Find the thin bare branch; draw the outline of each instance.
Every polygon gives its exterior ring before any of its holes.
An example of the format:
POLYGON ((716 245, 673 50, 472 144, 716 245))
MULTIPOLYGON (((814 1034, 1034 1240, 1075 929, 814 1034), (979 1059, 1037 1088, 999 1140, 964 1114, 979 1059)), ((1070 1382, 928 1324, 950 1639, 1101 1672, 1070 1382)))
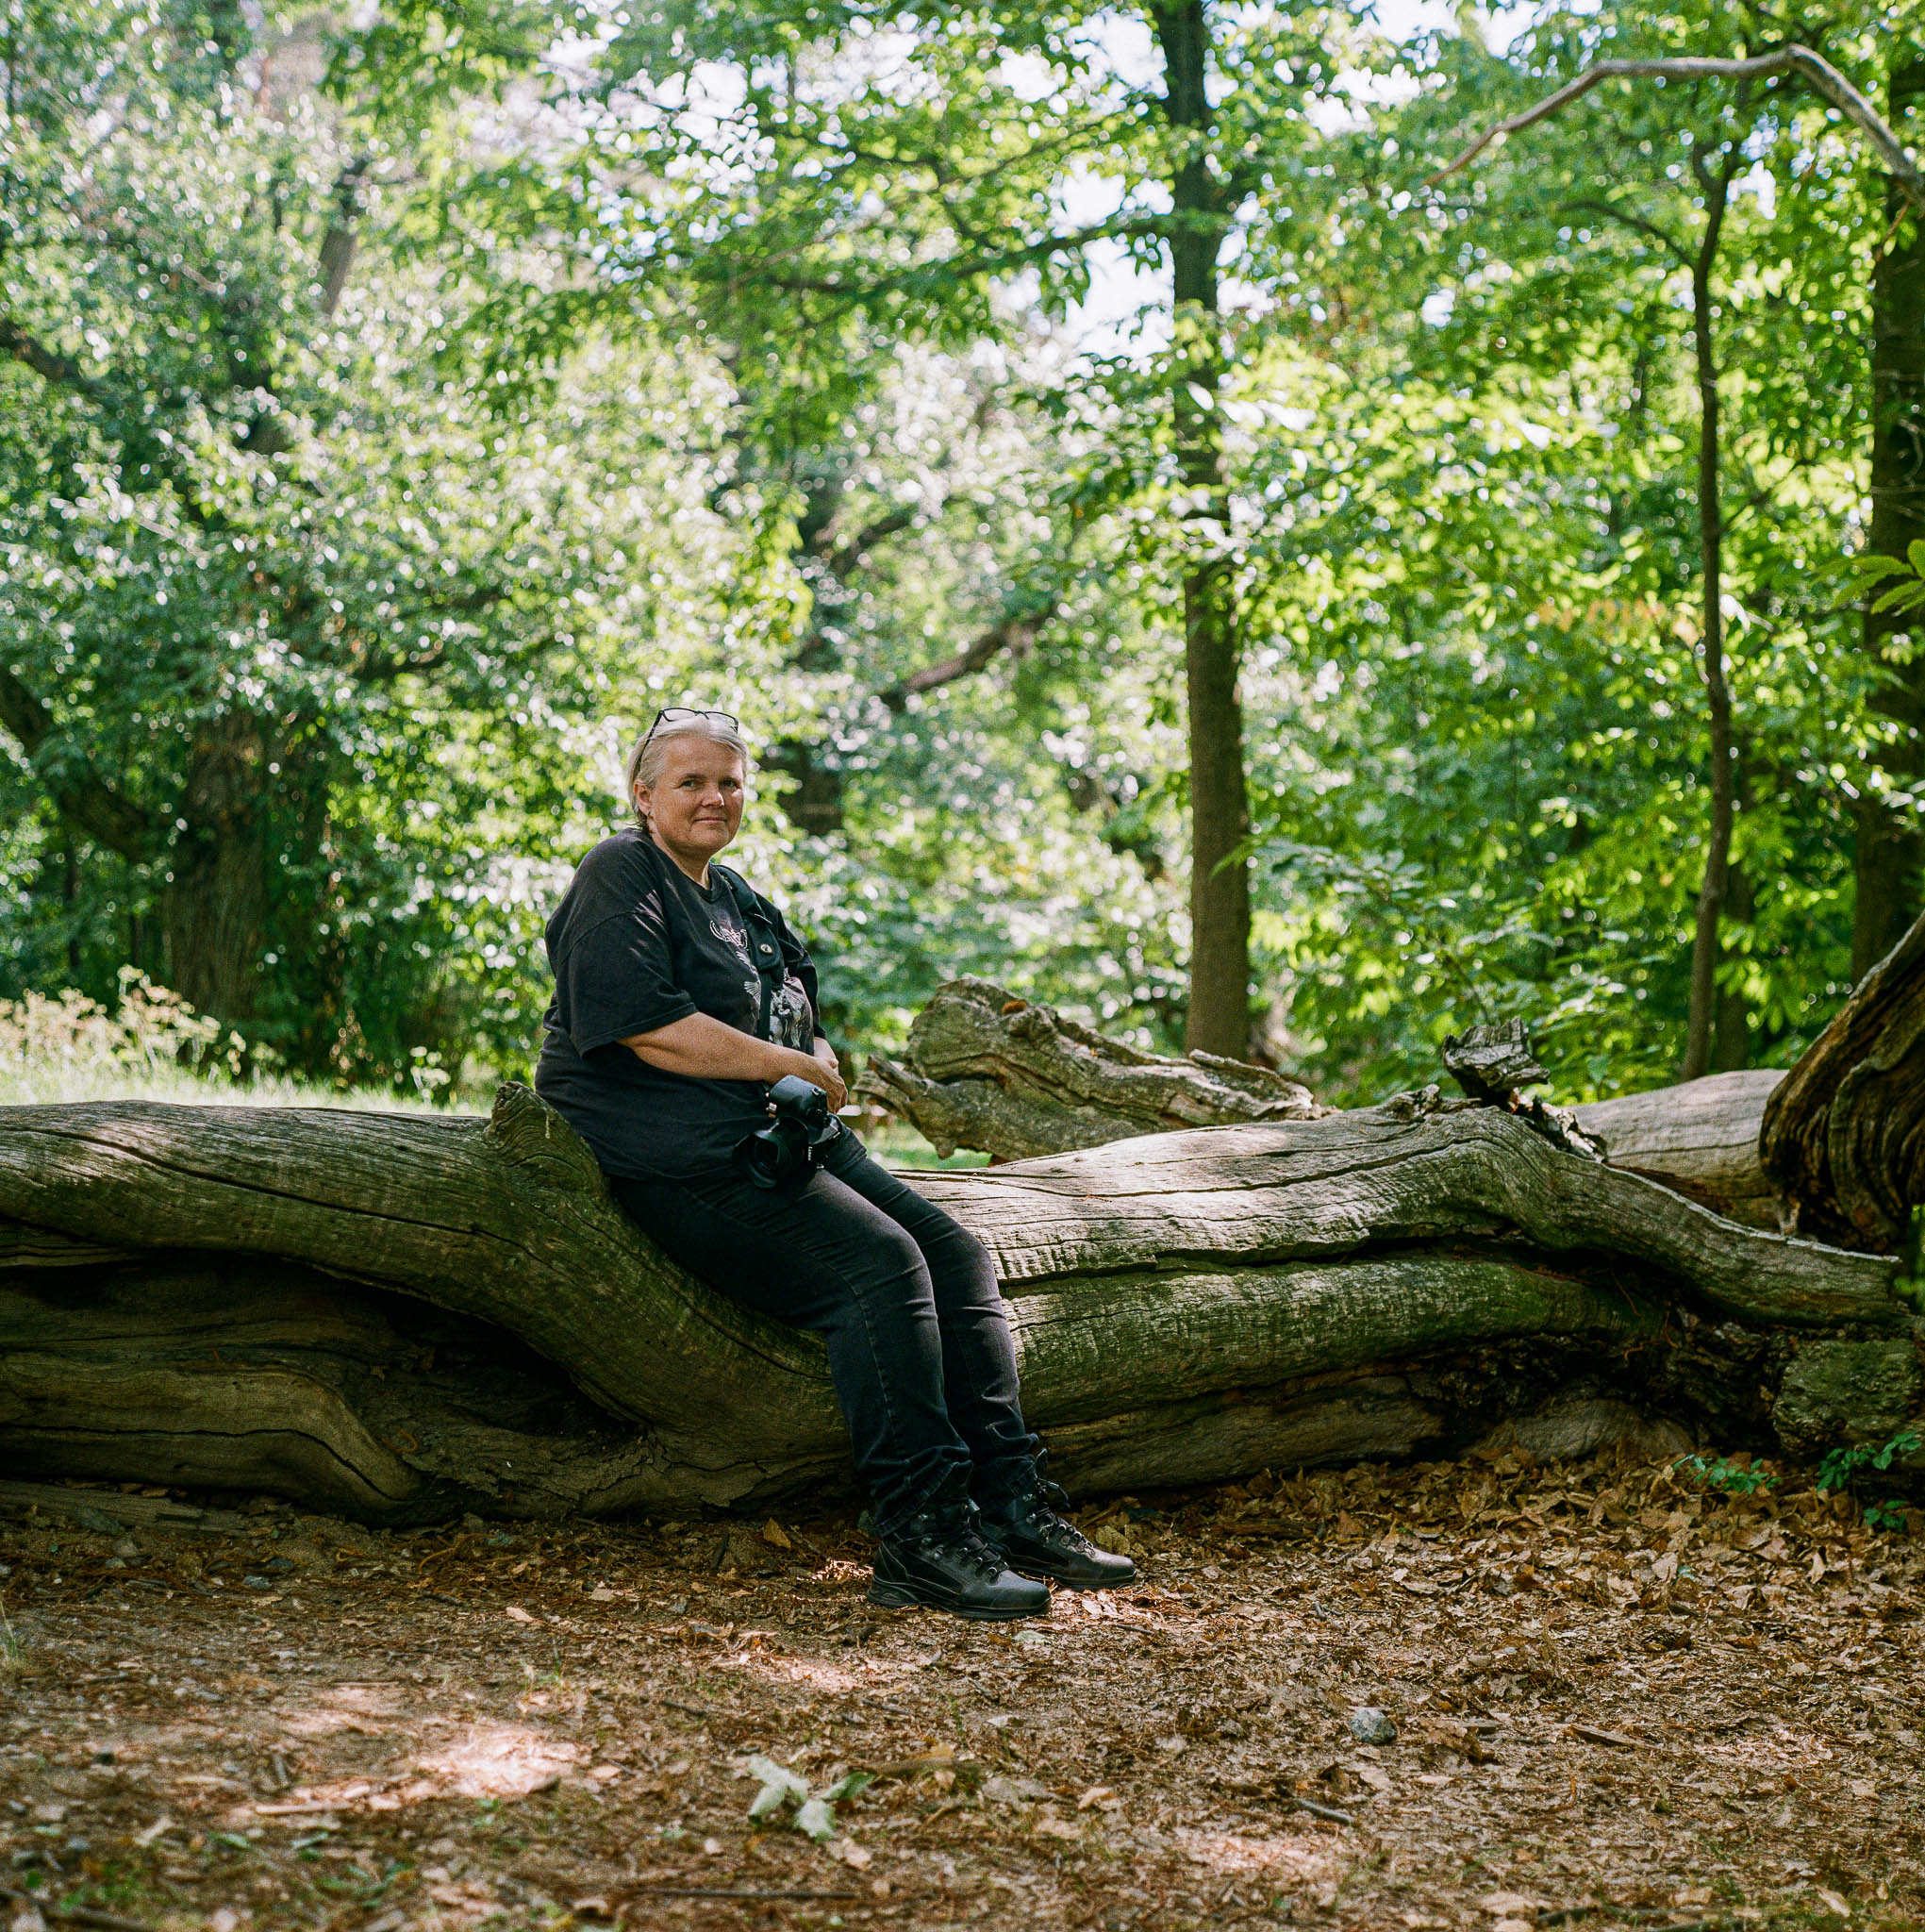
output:
POLYGON ((1895 132, 1867 99, 1842 73, 1809 47, 1794 43, 1751 58, 1685 57, 1599 61, 1531 108, 1488 129, 1445 167, 1426 178, 1434 186, 1465 168, 1487 147, 1551 116, 1609 78, 1680 79, 1717 78, 1742 80, 1796 73, 1866 135, 1888 169, 1898 188, 1916 208, 1925 213, 1925 177, 1895 132))
POLYGON ((884 705, 899 712, 910 695, 933 691, 978 673, 1006 652, 1023 652, 1030 648, 1057 608, 1054 599, 1044 608, 1008 616, 978 635, 963 650, 953 657, 910 675, 879 693, 884 705))

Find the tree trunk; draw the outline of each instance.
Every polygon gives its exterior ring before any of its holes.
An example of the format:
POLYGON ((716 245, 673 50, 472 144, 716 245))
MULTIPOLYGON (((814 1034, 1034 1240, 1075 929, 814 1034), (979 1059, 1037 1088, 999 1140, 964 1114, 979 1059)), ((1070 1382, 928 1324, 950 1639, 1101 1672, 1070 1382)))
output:
MULTIPOLYGON (((913 1024, 903 1063, 872 1057, 857 1084, 858 1097, 913 1124, 946 1157, 961 1146, 1011 1161, 1187 1127, 1227 1125, 1270 1119, 1318 1119, 1325 1114, 1303 1087, 1270 1069, 1201 1055, 1180 1059, 1152 1055, 1095 1033, 1044 1006, 1022 1001, 986 980, 963 979, 940 986, 913 1024)), ((1766 1100, 1784 1074, 1766 1070, 1717 1077, 1576 1108, 1577 1125, 1605 1144, 1609 1163, 1653 1180, 1744 1224, 1782 1231, 1789 1206, 1763 1172, 1757 1146, 1766 1100)))
POLYGON ((1173 283, 1172 402, 1178 459, 1186 494, 1186 550, 1182 579, 1190 762, 1191 868, 1191 959, 1185 1044, 1192 1050, 1238 1058, 1248 1051, 1250 1025, 1250 885, 1248 861, 1232 858, 1249 832, 1233 575, 1226 552, 1229 514, 1215 403, 1222 371, 1217 259, 1228 227, 1221 187, 1208 166, 1208 143, 1215 121, 1207 89, 1211 40, 1203 0, 1181 0, 1152 10, 1167 70, 1163 110, 1177 141, 1170 244, 1173 283))
MULTIPOLYGON (((1925 223, 1894 186, 1887 185, 1884 210, 1890 239, 1876 258, 1871 291, 1871 377, 1873 425, 1870 470, 1871 513, 1867 547, 1873 554, 1905 558, 1910 543, 1925 539, 1925 223)), ((1911 796, 1925 774, 1925 654, 1915 655, 1910 663, 1887 663, 1884 655, 1898 633, 1917 631, 1914 616, 1872 610, 1869 596, 1863 625, 1866 654, 1891 680, 1872 695, 1872 708, 1888 735, 1876 753, 1884 789, 1863 789, 1854 808, 1856 829, 1853 976, 1861 977, 1896 946, 1918 912, 1925 841, 1916 807, 1886 805, 1886 791, 1911 796)), ((1889 84, 1888 119, 1900 132, 1925 88, 1925 61, 1912 54, 1894 68, 1889 84)))
POLYGON ((1573 1111, 1582 1129, 1604 1141, 1609 1164, 1657 1182, 1742 1224, 1783 1232, 1789 1226, 1789 1206, 1764 1172, 1759 1154, 1760 1128, 1770 1094, 1784 1077, 1781 1070, 1764 1069, 1718 1074, 1685 1084, 1577 1107, 1573 1111))
MULTIPOLYGON (((533 1516, 627 1508, 752 1507, 848 1480, 847 1448, 819 1343, 715 1296, 668 1263, 619 1215, 583 1143, 525 1088, 506 1086, 490 1120, 126 1103, 0 1110, 0 1457, 15 1473, 275 1491, 313 1506, 387 1521, 428 1520, 465 1508, 533 1516)), ((1641 1178, 1558 1152, 1502 1108, 1438 1100, 1434 1090, 1367 1110, 1153 1136, 1007 1166, 910 1177, 986 1242, 1010 1302, 1027 1408, 1065 1478, 1081 1491, 1218 1479, 1260 1468, 1450 1450, 1509 1420, 1572 1452, 1650 1412, 1767 1444, 1781 1389, 1792 1391, 1802 1443, 1862 1421, 1823 1396, 1840 1347, 1871 1353, 1892 1387, 1917 1369, 1891 1260, 1747 1230, 1641 1178)))
POLYGON ((1913 1211, 1925 1203, 1925 913, 1867 974, 1846 1005, 1769 1097, 1758 1140, 1764 1171, 1790 1204, 1787 1224, 1826 1241, 1898 1254, 1909 1248, 1913 1211))
POLYGON ((231 713, 202 721, 195 734, 178 811, 185 824, 173 847, 161 911, 168 979, 173 990, 199 1011, 230 1023, 249 1019, 257 998, 260 934, 267 903, 263 803, 270 760, 266 735, 259 722, 247 713, 231 713))
POLYGON ((1697 488, 1701 553, 1703 674, 1708 699, 1710 809, 1703 876, 1698 906, 1692 957, 1687 1040, 1680 1078, 1692 1082, 1710 1071, 1718 1003, 1717 972, 1719 961, 1719 928, 1726 897, 1734 818, 1733 717, 1723 652, 1719 419, 1712 281, 1733 177, 1739 158, 1735 152, 1725 157, 1715 174, 1699 165, 1698 175, 1706 195, 1705 225, 1692 266, 1694 352, 1701 413, 1697 488))
MULTIPOLYGON (((1750 1006, 1741 989, 1727 985, 1718 987, 1716 1024, 1711 1059, 1713 1073, 1722 1074, 1739 1072, 1750 1064, 1750 1006)), ((1728 870, 1724 907, 1725 923, 1749 928, 1755 915, 1755 901, 1749 873, 1743 866, 1734 864, 1728 870)), ((1748 808, 1741 787, 1737 802, 1740 813, 1748 808)))

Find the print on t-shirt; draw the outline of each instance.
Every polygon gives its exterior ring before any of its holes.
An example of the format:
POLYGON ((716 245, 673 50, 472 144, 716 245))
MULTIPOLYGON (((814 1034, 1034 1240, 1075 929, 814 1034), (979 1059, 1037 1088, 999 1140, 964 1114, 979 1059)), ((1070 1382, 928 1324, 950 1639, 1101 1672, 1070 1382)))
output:
POLYGON ((807 994, 799 979, 790 974, 772 1002, 770 1020, 770 1039, 774 1043, 802 1052, 810 1052, 813 1046, 814 1015, 807 994))
MULTIPOLYGON (((746 931, 719 909, 710 913, 707 923, 710 933, 725 944, 737 955, 747 971, 743 983, 744 994, 752 1012, 759 1009, 761 991, 746 931)), ((771 1035, 779 1040, 780 1035, 771 1035)))

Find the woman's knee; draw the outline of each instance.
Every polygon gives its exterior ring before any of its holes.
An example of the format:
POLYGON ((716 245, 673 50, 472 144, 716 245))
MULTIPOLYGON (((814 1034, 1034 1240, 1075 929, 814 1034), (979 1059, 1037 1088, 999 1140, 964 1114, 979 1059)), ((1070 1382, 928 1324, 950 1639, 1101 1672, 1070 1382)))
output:
POLYGON ((850 1286, 856 1298, 869 1303, 899 1304, 905 1307, 930 1306, 935 1298, 931 1266, 921 1246, 907 1231, 892 1224, 888 1229, 878 1231, 864 1242, 860 1255, 849 1270, 850 1286))
POLYGON ((1001 1300, 995 1265, 987 1248, 973 1234, 953 1223, 938 1235, 923 1244, 923 1251, 939 1299, 959 1298, 977 1301, 1001 1300))

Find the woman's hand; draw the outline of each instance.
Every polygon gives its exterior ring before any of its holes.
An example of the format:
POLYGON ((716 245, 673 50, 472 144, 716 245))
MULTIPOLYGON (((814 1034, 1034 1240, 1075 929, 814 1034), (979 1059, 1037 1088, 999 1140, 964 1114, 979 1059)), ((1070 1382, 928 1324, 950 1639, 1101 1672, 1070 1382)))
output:
POLYGON ((848 1103, 847 1088, 842 1078, 837 1055, 826 1037, 816 1036, 812 1057, 812 1071, 802 1075, 822 1089, 828 1098, 831 1110, 838 1111, 848 1103))

